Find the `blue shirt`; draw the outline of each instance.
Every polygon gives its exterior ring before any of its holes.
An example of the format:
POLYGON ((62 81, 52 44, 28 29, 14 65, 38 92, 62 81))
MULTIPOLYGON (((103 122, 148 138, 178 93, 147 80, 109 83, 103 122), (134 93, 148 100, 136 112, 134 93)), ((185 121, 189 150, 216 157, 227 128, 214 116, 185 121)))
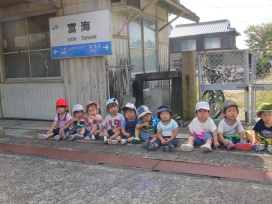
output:
MULTIPOLYGON (((140 129, 144 131, 146 132, 149 132, 153 134, 156 134, 157 132, 157 126, 159 122, 159 119, 153 116, 151 116, 151 120, 149 122, 149 126, 145 126, 140 129)), ((139 118, 138 120, 138 124, 142 124, 142 122, 139 118)))

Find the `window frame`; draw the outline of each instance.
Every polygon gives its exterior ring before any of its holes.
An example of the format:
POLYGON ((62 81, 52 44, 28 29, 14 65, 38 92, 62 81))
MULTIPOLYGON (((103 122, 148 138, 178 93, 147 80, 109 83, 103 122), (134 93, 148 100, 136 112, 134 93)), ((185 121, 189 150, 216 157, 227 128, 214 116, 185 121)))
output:
MULTIPOLYGON (((142 17, 140 18, 134 19, 140 21, 141 23, 140 28, 141 26, 141 48, 139 47, 131 47, 131 43, 130 32, 129 33, 129 45, 130 59, 130 63, 132 60, 131 55, 131 51, 132 49, 136 49, 141 50, 142 54, 141 53, 143 65, 143 70, 141 71, 133 72, 133 69, 131 74, 134 79, 136 74, 147 73, 157 72, 157 60, 158 56, 157 45, 157 24, 155 20, 150 20, 142 17), (148 21, 154 24, 155 28, 154 30, 155 34, 155 39, 154 48, 146 47, 145 42, 144 25, 144 21, 148 21), (152 49, 155 53, 155 58, 156 56, 155 63, 155 69, 153 70, 147 70, 146 65, 146 54, 150 52, 147 51, 151 51, 152 49)), ((134 20, 133 22, 135 22, 134 20)))
POLYGON ((204 38, 204 49, 220 49, 221 47, 221 37, 207 37, 209 38, 204 38), (206 44, 206 40, 211 40, 211 47, 209 48, 207 48, 206 44), (219 47, 216 47, 214 46, 215 42, 213 41, 218 40, 219 44, 219 47))
MULTIPOLYGON (((29 34, 28 19, 37 17, 38 16, 48 15, 48 22, 50 17, 56 16, 56 13, 52 12, 53 13, 43 13, 33 16, 26 16, 22 18, 9 19, 4 21, 0 21, 0 45, 2 54, 1 59, 2 59, 2 63, 0 63, 1 73, 1 81, 4 82, 38 82, 42 81, 44 82, 48 81, 52 82, 61 82, 63 81, 61 68, 61 64, 59 59, 55 59, 58 61, 59 65, 59 76, 46 77, 33 77, 32 75, 32 71, 31 62, 33 62, 31 59, 31 54, 36 52, 40 52, 49 51, 50 53, 50 59, 52 60, 51 56, 50 35, 49 36, 49 46, 48 48, 44 48, 30 49, 30 42, 29 38, 31 34, 29 34), (4 36, 3 23, 14 21, 14 22, 20 20, 24 20, 25 24, 26 32, 27 45, 27 49, 26 50, 16 51, 4 51, 4 36), (7 77, 7 73, 5 56, 14 54, 18 54, 19 53, 27 53, 29 77, 7 77)), ((50 31, 48 26, 48 28, 48 34, 50 31)))
POLYGON ((196 39, 190 39, 186 40, 182 40, 180 46, 180 50, 183 51, 195 51, 196 49, 196 39), (187 49, 182 49, 183 43, 186 43, 187 45, 187 49), (189 47, 190 43, 194 42, 192 43, 194 43, 194 48, 192 49, 190 49, 190 45, 189 47))

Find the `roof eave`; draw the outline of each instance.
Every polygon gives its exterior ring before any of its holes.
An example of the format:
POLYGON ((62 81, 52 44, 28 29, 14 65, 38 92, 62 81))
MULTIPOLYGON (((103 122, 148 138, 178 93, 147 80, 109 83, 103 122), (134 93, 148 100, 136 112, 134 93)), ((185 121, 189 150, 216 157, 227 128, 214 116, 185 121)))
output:
POLYGON ((194 13, 182 5, 175 2, 171 0, 158 0, 156 4, 157 5, 162 8, 168 10, 168 12, 177 16, 180 16, 184 18, 198 23, 200 20, 200 18, 194 13))

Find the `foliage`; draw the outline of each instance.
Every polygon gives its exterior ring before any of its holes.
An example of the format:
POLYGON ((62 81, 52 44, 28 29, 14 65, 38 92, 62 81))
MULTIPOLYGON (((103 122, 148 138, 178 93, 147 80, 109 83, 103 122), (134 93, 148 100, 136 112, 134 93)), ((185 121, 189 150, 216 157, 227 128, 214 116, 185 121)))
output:
POLYGON ((259 48, 268 48, 272 49, 272 23, 270 23, 264 24, 264 23, 260 25, 253 25, 248 27, 244 32, 247 36, 247 38, 249 39, 245 40, 247 44, 250 49, 259 48))

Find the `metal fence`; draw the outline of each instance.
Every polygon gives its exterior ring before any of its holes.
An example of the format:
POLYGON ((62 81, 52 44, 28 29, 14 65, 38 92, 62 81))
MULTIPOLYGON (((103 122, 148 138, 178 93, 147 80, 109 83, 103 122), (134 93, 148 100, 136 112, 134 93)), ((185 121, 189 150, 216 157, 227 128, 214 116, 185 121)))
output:
POLYGON ((266 102, 272 102, 272 49, 255 49, 251 51, 247 50, 240 50, 203 52, 197 53, 198 69, 199 95, 200 100, 203 100, 209 102, 212 112, 211 116, 214 120, 219 122, 223 117, 222 110, 222 105, 225 100, 232 99, 238 103, 239 111, 238 117, 241 121, 247 123, 254 123, 256 119, 256 115, 255 114, 260 104, 266 102))
POLYGON ((266 102, 272 102, 272 49, 254 49, 253 51, 252 49, 251 60, 251 75, 252 73, 251 82, 251 101, 251 122, 255 122, 255 120, 254 120, 256 116, 255 114, 260 104, 266 102))
POLYGON ((233 50, 229 51, 223 51, 203 52, 197 53, 198 65, 199 93, 199 99, 209 102, 211 110, 211 116, 217 123, 223 118, 222 111, 222 105, 224 101, 230 99, 234 99, 238 104, 240 113, 239 118, 241 121, 248 122, 249 81, 249 50, 233 50))

